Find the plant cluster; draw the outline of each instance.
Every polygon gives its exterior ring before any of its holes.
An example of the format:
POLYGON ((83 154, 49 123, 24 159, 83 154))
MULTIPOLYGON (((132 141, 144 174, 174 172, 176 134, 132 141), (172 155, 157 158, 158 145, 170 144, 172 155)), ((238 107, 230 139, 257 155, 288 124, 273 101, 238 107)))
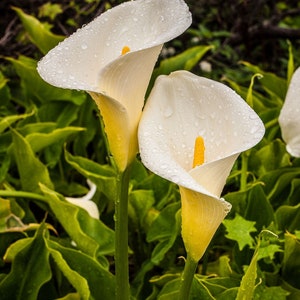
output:
MULTIPOLYGON (((15 54, 2 50, 0 81, 0 299, 114 299, 115 287, 115 260, 114 202, 118 181, 116 169, 110 162, 105 131, 99 117, 99 110, 89 94, 81 91, 57 88, 46 83, 37 72, 37 61, 75 28, 87 22, 91 15, 95 16, 123 1, 85 1, 83 5, 71 0, 58 3, 40 2, 35 17, 15 6, 10 13, 15 16, 7 27, 8 33, 18 19, 22 25, 13 42, 15 54), (70 202, 66 198, 78 199, 87 193, 96 205, 100 218, 93 217, 82 207, 70 202), (89 194, 91 181, 96 187, 95 193, 89 194)), ((198 265, 191 289, 190 299, 254 299, 295 300, 300 298, 300 158, 293 157, 287 151, 278 120, 299 56, 294 50, 299 46, 297 25, 300 20, 292 3, 268 1, 258 1, 257 7, 251 7, 251 1, 238 1, 238 6, 247 16, 231 15, 235 2, 215 1, 190 1, 189 2, 194 19, 193 25, 183 36, 168 43, 153 72, 148 89, 148 96, 157 76, 183 69, 224 82, 238 93, 262 119, 266 129, 264 137, 258 145, 242 153, 235 163, 221 195, 232 205, 231 211, 218 230, 198 265), (208 4, 212 8, 203 20, 203 14, 208 4), (274 55, 268 54, 271 47, 274 55)), ((135 299, 172 299, 176 294, 185 262, 186 251, 181 237, 180 194, 177 185, 148 171, 138 156, 131 165, 128 212, 129 232, 129 267, 131 295, 135 299)))

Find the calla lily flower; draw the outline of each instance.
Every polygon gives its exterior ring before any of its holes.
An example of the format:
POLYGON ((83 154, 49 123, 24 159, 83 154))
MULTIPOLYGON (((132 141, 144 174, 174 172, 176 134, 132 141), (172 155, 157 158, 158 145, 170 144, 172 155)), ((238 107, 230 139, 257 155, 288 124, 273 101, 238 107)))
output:
POLYGON ((186 4, 183 0, 136 0, 121 4, 107 11, 66 39, 48 53, 38 64, 38 71, 43 79, 52 85, 63 88, 82 90, 89 92, 99 108, 102 116, 110 149, 119 170, 123 171, 132 161, 138 152, 137 135, 137 129, 144 101, 145 93, 155 64, 163 44, 184 32, 191 25, 191 15, 186 4))
POLYGON ((286 143, 286 149, 292 156, 296 157, 300 157, 300 104, 300 67, 294 73, 291 79, 290 83, 284 103, 279 116, 279 122, 281 129, 283 139, 286 143))
POLYGON ((99 211, 97 206, 92 200, 93 197, 97 189, 96 185, 92 182, 89 180, 87 180, 87 182, 90 188, 89 192, 84 196, 79 198, 67 197, 65 197, 66 200, 71 203, 80 207, 84 209, 88 212, 90 216, 94 218, 99 219, 99 211))
POLYGON ((221 193, 233 165, 239 154, 253 146, 260 141, 264 134, 264 127, 262 122, 254 111, 248 106, 244 100, 228 87, 218 82, 197 76, 186 71, 178 71, 166 76, 159 76, 146 103, 139 127, 139 142, 141 159, 145 166, 154 173, 179 185, 182 204, 182 235, 187 251, 194 261, 198 261, 202 256, 217 229, 231 208, 230 204, 221 198, 221 193))

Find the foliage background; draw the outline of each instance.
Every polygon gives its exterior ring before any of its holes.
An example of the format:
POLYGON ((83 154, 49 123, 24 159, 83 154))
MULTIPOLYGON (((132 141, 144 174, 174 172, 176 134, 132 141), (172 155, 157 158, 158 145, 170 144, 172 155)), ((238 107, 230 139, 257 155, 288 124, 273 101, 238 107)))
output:
MULTIPOLYGON (((115 184, 114 170, 109 166, 97 110, 91 99, 84 93, 57 89, 44 83, 35 71, 35 65, 50 44, 69 34, 107 9, 124 1, 1 1, 0 38, 1 67, 0 83, 0 289, 3 299, 100 299, 113 299, 113 192, 115 184), (96 183, 98 189, 94 199, 101 213, 101 220, 93 220, 83 210, 64 201, 63 196, 80 196, 88 191, 87 178, 96 183), (46 43, 42 45, 42 38, 32 35, 31 28, 36 32, 52 32, 56 36, 46 35, 46 43), (27 15, 33 16, 43 24, 43 28, 32 20, 27 15)), ((228 84, 250 103, 265 123, 266 135, 260 144, 240 157, 233 169, 223 193, 225 199, 233 204, 233 210, 218 231, 200 264, 193 286, 191 299, 242 299, 244 287, 248 292, 247 299, 300 299, 299 271, 300 267, 300 160, 292 157, 285 150, 277 120, 294 66, 299 66, 300 1, 250 1, 188 0, 193 17, 193 25, 186 33, 166 45, 153 76, 177 69, 189 69, 196 73, 228 84), (251 78, 258 73, 251 83, 251 78)), ((138 299, 169 299, 175 291, 184 263, 180 256, 186 256, 180 235, 180 200, 176 186, 149 173, 137 160, 132 173, 129 210, 130 230, 130 270, 133 295, 138 299)))

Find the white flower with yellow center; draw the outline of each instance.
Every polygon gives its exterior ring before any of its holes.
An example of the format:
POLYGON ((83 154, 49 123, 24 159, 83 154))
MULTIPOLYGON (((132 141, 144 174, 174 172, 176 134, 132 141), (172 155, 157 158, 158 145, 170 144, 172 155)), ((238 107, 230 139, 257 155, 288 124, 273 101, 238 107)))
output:
POLYGON ((259 142, 264 134, 264 125, 255 112, 248 106, 244 100, 228 87, 221 83, 194 75, 186 71, 178 71, 166 76, 159 76, 147 101, 139 126, 139 141, 141 158, 146 167, 158 175, 179 185, 182 204, 182 235, 187 251, 194 261, 198 261, 202 256, 218 227, 231 208, 230 204, 221 198, 221 193, 234 163, 240 153, 250 148, 259 142))
POLYGON ((144 101, 145 94, 155 63, 164 43, 176 37, 186 30, 191 25, 191 15, 186 4, 183 0, 138 0, 127 2, 113 8, 102 14, 93 21, 77 31, 49 52, 38 64, 38 71, 43 79, 54 86, 71 89, 84 90, 90 93, 100 110, 104 123, 111 152, 120 171, 124 171, 134 158, 138 150, 137 139, 137 129, 144 101))

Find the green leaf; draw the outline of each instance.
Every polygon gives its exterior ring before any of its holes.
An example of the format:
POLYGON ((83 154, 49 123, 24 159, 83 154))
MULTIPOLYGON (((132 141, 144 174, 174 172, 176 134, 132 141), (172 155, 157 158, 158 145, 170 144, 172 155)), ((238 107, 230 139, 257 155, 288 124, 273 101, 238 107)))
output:
POLYGON ((80 250, 95 258, 98 255, 103 255, 112 254, 114 251, 114 232, 101 222, 100 220, 90 217, 88 213, 82 208, 60 199, 58 194, 44 186, 41 186, 41 189, 46 196, 43 202, 48 204, 58 220, 80 250))
POLYGON ((254 108, 253 93, 253 87, 254 81, 257 76, 258 79, 262 78, 262 75, 258 73, 257 73, 253 75, 251 79, 250 85, 247 92, 246 101, 248 105, 252 108, 254 108))
POLYGON ((116 175, 114 170, 111 166, 107 165, 102 165, 88 159, 84 157, 76 156, 71 155, 68 151, 65 150, 65 157, 67 162, 72 166, 80 173, 84 176, 89 179, 96 184, 100 191, 109 199, 114 201, 116 196, 115 192, 116 190, 116 175))
POLYGON ((17 13, 24 27, 28 33, 31 40, 40 50, 43 54, 46 54, 49 50, 53 48, 61 41, 66 37, 62 36, 56 35, 52 33, 41 23, 36 18, 25 13, 19 8, 13 7, 13 8, 17 13))
POLYGON ((34 152, 37 152, 53 144, 65 142, 70 136, 85 130, 84 128, 76 127, 68 126, 70 127, 60 128, 54 129, 52 132, 48 133, 43 133, 37 132, 29 134, 24 138, 30 143, 31 147, 34 152))
POLYGON ((11 272, 0 282, 1 298, 3 300, 9 300, 13 299, 18 300, 34 300, 38 299, 38 294, 40 289, 45 283, 51 279, 51 269, 49 263, 49 254, 43 236, 46 229, 44 225, 41 225, 33 238, 22 239, 11 245, 5 256, 13 258, 11 272), (13 256, 10 252, 14 252, 13 256))
POLYGON ((235 218, 231 220, 227 219, 223 221, 224 226, 225 225, 227 233, 226 236, 229 239, 233 240, 237 242, 239 247, 239 250, 242 251, 245 246, 253 247, 254 243, 254 241, 251 235, 250 234, 251 232, 255 232, 257 231, 255 227, 254 228, 255 223, 254 221, 250 221, 246 220, 238 214, 236 214, 235 218))
MULTIPOLYGON (((203 284, 202 280, 200 280, 196 277, 194 277, 194 278, 191 289, 189 299, 187 300, 215 300, 215 299, 207 287, 203 284)), ((160 300, 173 300, 178 298, 178 292, 180 284, 180 279, 175 279, 166 283, 163 288, 159 294, 157 299, 160 300)))
POLYGON ((85 101, 86 97, 85 93, 76 91, 58 88, 51 85, 47 83, 41 78, 36 69, 37 63, 34 59, 20 55, 17 60, 11 57, 7 57, 6 60, 10 61, 13 65, 18 75, 22 81, 22 86, 23 90, 27 93, 28 98, 34 97, 42 103, 47 103, 51 100, 62 100, 69 101, 77 105, 81 104, 85 101))
POLYGON ((285 233, 285 244, 284 255, 282 263, 282 275, 283 279, 296 289, 300 290, 300 284, 299 280, 300 276, 300 241, 293 235, 289 233, 285 233))
POLYGON ((262 74, 263 76, 260 80, 261 83, 263 88, 272 96, 276 96, 277 101, 277 105, 281 106, 282 102, 285 97, 287 90, 287 84, 286 80, 277 76, 273 73, 269 72, 266 72, 262 70, 257 66, 256 66, 244 61, 243 64, 244 65, 252 72, 262 74))
POLYGON ((31 113, 15 115, 11 115, 1 118, 0 123, 0 133, 1 133, 7 129, 12 124, 21 119, 23 119, 33 115, 33 112, 31 112, 31 113))
POLYGON ((292 45, 290 41, 287 41, 288 45, 289 55, 288 63, 287 74, 287 86, 289 86, 290 82, 291 79, 295 70, 294 64, 293 49, 292 45))
POLYGON ((48 240, 48 245, 52 252, 54 250, 59 253, 67 264, 69 268, 77 272, 83 278, 87 280, 89 289, 94 300, 95 299, 111 300, 115 299, 115 281, 114 277, 110 272, 106 270, 95 260, 85 254, 75 250, 68 248, 62 246, 52 241, 48 240))
POLYGON ((253 257, 249 266, 246 271, 246 272, 243 277, 240 285, 236 299, 237 300, 251 300, 253 299, 254 291, 256 287, 255 283, 257 276, 257 265, 258 253, 257 250, 253 257))
POLYGON ((274 211, 265 194, 263 188, 261 184, 257 184, 252 187, 249 192, 246 210, 244 216, 248 220, 256 222, 256 227, 258 231, 262 230, 263 228, 267 228, 274 220, 274 211))
POLYGON ((291 188, 290 193, 288 199, 289 203, 288 204, 292 205, 290 206, 297 205, 299 203, 300 185, 300 178, 295 178, 291 180, 291 188))
MULTIPOLYGON (((79 112, 81 108, 81 107, 73 103, 68 102, 64 101, 50 101, 42 104, 37 112, 37 118, 42 122, 55 122, 57 128, 61 128, 69 126, 77 120, 79 112)), ((86 126, 81 126, 84 127, 86 126)))
POLYGON ((90 292, 87 280, 74 270, 71 269, 60 252, 54 249, 50 248, 48 248, 49 252, 55 263, 62 272, 64 275, 76 290, 80 296, 80 299, 84 300, 88 300, 90 297, 90 292))
POLYGON ((269 259, 274 260, 275 254, 279 252, 283 252, 280 245, 273 244, 269 244, 269 245, 262 246, 260 247, 258 252, 258 256, 257 260, 259 260, 265 258, 271 258, 269 259))
POLYGON ((284 231, 294 232, 296 230, 300 230, 300 202, 299 204, 295 206, 291 206, 283 205, 279 207, 275 214, 276 220, 277 225, 279 230, 284 231))
POLYGON ((69 294, 68 294, 65 296, 61 298, 57 298, 56 300, 81 300, 80 295, 77 293, 71 293, 69 294))
POLYGON ((173 203, 164 208, 161 212, 152 223, 147 234, 147 242, 160 241, 155 247, 152 253, 151 260, 154 264, 158 264, 164 257, 168 250, 170 250, 180 232, 181 221, 181 217, 179 207, 180 209, 180 203, 176 202, 178 203, 173 203))
POLYGON ((44 4, 39 8, 39 17, 48 17, 53 21, 56 17, 58 15, 64 12, 60 4, 53 4, 49 2, 48 2, 44 4))
POLYGON ((21 218, 25 216, 23 215, 25 214, 23 210, 18 204, 15 200, 11 199, 12 200, 8 200, 0 198, 0 232, 5 232, 8 230, 18 230, 22 231, 22 228, 29 227, 22 223, 21 218))
POLYGON ((152 87, 157 77, 164 74, 167 75, 174 71, 183 69, 184 70, 190 71, 207 52, 213 48, 211 45, 207 46, 200 45, 202 46, 197 46, 190 48, 179 54, 170 58, 164 60, 160 63, 159 67, 154 70, 151 79, 148 90, 152 87))
POLYGON ((1 105, 7 105, 9 103, 11 96, 10 89, 8 85, 7 86, 8 79, 4 77, 3 73, 0 70, 0 93, 1 105))
POLYGON ((264 189, 268 199, 272 205, 275 210, 280 206, 289 202, 288 197, 290 193, 291 187, 291 183, 293 179, 299 176, 300 168, 295 168, 297 167, 291 168, 286 167, 272 171, 269 172, 261 176, 260 181, 264 182, 264 189))
POLYGON ((268 173, 269 171, 276 170, 280 168, 290 166, 291 164, 289 155, 286 151, 286 146, 281 140, 277 139, 269 143, 260 149, 251 157, 250 166, 257 169, 258 174, 261 175, 268 173))
POLYGON ((146 229, 147 225, 147 221, 146 218, 149 211, 152 207, 155 201, 153 196, 153 192, 149 190, 135 190, 129 193, 129 216, 135 227, 136 228, 142 228, 146 229))
POLYGON ((54 188, 49 175, 48 170, 45 165, 41 163, 41 162, 35 155, 29 144, 24 137, 14 130, 11 130, 13 138, 13 149, 18 169, 20 176, 22 187, 25 191, 38 192, 40 191, 39 184, 40 183, 44 184, 50 188, 54 188))
POLYGON ((281 287, 279 286, 273 286, 269 287, 260 285, 256 288, 254 296, 254 300, 283 300, 290 299, 286 297, 290 294, 290 293, 281 287))

